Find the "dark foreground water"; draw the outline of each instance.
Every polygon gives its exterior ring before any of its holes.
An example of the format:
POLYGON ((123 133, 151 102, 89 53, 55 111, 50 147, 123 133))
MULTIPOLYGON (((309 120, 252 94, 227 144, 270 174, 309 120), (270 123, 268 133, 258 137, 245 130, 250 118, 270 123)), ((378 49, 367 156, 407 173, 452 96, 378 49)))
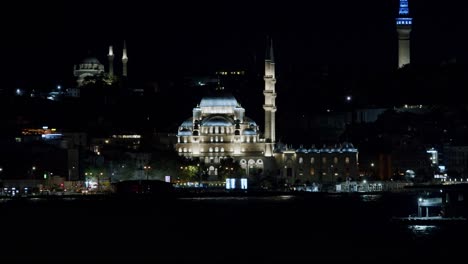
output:
POLYGON ((64 263, 75 261, 86 263, 93 261, 104 261, 134 263, 143 260, 152 260, 156 263, 168 262, 237 263, 256 263, 277 262, 286 263, 304 261, 308 263, 334 261, 342 262, 359 261, 379 262, 440 261, 451 263, 461 257, 466 259, 468 231, 465 225, 435 226, 406 226, 390 224, 391 216, 406 216, 417 212, 416 196, 407 194, 365 195, 334 195, 313 194, 305 196, 280 195, 269 197, 208 197, 171 199, 123 198, 95 198, 79 199, 69 198, 53 200, 38 199, 22 200, 0 200, 1 260, 37 261, 42 260, 64 263))

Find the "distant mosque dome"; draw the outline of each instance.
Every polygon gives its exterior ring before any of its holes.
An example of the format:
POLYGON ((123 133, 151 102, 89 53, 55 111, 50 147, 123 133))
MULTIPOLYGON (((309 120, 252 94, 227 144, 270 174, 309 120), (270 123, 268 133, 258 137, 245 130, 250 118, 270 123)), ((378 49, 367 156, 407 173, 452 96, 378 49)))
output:
POLYGON ((104 65, 100 63, 98 59, 94 57, 88 57, 81 61, 80 65, 75 65, 74 74, 77 79, 78 86, 82 86, 86 77, 90 77, 98 75, 104 72, 104 65))
POLYGON ((101 64, 99 60, 97 58, 93 57, 89 57, 85 58, 84 60, 82 60, 81 64, 99 64, 97 65, 101 64))

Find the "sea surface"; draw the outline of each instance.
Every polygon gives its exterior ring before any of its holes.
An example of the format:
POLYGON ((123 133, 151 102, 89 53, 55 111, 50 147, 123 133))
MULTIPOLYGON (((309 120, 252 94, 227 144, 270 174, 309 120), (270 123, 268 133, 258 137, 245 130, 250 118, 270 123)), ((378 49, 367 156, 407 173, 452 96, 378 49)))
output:
POLYGON ((199 263, 237 263, 348 262, 353 261, 370 262, 445 261, 451 263, 460 257, 466 258, 468 234, 468 226, 458 224, 442 226, 432 225, 398 225, 390 221, 393 216, 402 217, 417 213, 417 195, 411 194, 339 195, 335 194, 312 193, 305 195, 273 195, 251 196, 245 195, 199 196, 195 195, 182 198, 118 197, 103 197, 95 196, 21 199, 0 199, 0 215, 1 241, 0 254, 2 259, 34 262, 38 261, 77 262, 104 261, 130 263, 149 260, 159 263, 199 263))

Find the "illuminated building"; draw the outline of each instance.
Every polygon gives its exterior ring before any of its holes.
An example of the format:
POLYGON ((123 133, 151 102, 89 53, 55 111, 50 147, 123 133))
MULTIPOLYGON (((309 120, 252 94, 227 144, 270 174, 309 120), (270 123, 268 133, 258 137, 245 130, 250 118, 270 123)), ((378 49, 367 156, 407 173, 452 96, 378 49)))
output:
POLYGON ((412 19, 409 15, 409 11, 408 0, 400 0, 399 15, 396 19, 397 30, 398 34, 398 67, 400 68, 405 65, 410 63, 410 35, 412 27, 412 19))
POLYGON ((104 72, 104 65, 101 64, 97 58, 92 57, 88 57, 83 60, 79 65, 75 65, 74 74, 75 77, 77 77, 77 82, 78 86, 82 86, 84 81, 86 77, 95 76, 100 74, 104 72))
MULTIPOLYGON (((74 76, 77 77, 77 83, 78 87, 82 86, 85 79, 88 77, 96 76, 104 73, 105 71, 104 65, 100 63, 98 59, 94 57, 88 57, 83 60, 79 65, 75 65, 74 70, 74 76)), ((122 76, 127 77, 128 66, 127 68, 128 60, 126 44, 125 40, 123 45, 122 66, 122 76)), ((107 56, 109 61, 109 68, 108 72, 109 76, 115 76, 114 69, 114 55, 113 46, 109 46, 109 52, 107 56)))
POLYGON ((310 149, 302 147, 295 149, 285 145, 277 147, 275 154, 276 162, 279 169, 279 177, 283 179, 288 183, 297 183, 318 182, 323 183, 338 182, 355 179, 357 178, 358 170, 358 151, 350 142, 338 145, 330 146, 325 145, 321 148, 317 148, 313 145, 310 149))
POLYGON ((201 102, 193 109, 193 115, 179 126, 175 147, 179 154, 190 159, 196 158, 206 165, 209 176, 217 176, 217 169, 223 159, 230 157, 239 163, 245 174, 250 178, 256 175, 275 175, 283 179, 289 184, 313 182, 331 182, 357 177, 357 149, 350 144, 320 149, 301 149, 284 148, 281 144, 277 145, 276 140, 276 117, 275 66, 272 43, 268 43, 265 63, 265 72, 264 79, 265 83, 263 108, 265 112, 265 124, 263 134, 257 123, 245 115, 245 110, 234 97, 219 89, 216 95, 202 98, 201 102))

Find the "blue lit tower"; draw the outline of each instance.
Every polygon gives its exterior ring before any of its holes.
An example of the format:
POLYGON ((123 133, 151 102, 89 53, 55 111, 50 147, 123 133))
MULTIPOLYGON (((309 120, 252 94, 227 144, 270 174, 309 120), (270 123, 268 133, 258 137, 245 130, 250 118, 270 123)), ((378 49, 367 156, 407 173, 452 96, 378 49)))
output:
POLYGON ((272 41, 270 40, 267 44, 267 48, 265 60, 265 76, 264 74, 265 87, 264 91, 265 101, 263 107, 265 111, 265 130, 264 134, 266 145, 265 156, 272 156, 273 154, 274 143, 276 138, 275 127, 275 114, 276 110, 275 97, 276 99, 275 86, 276 81, 275 76, 275 66, 272 41))
POLYGON ((109 59, 109 75, 112 76, 114 75, 114 58, 113 47, 111 46, 109 46, 108 61, 109 59))
POLYGON ((400 0, 399 14, 396 20, 399 44, 398 47, 398 64, 399 68, 405 65, 410 63, 410 36, 412 24, 412 19, 409 15, 408 0, 400 0))
POLYGON ((126 43, 124 40, 123 49, 122 63, 123 65, 123 71, 122 75, 126 77, 127 77, 127 65, 128 59, 127 54, 126 43))

